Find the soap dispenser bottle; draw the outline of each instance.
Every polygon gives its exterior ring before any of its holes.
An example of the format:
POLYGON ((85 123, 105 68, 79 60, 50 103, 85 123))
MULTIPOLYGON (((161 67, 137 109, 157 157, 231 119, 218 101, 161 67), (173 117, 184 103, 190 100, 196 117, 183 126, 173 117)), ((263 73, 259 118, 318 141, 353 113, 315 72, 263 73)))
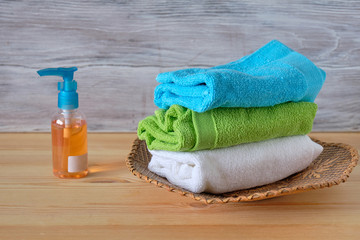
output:
POLYGON ((74 67, 69 68, 50 68, 37 71, 40 76, 59 76, 63 78, 63 82, 58 82, 58 103, 59 111, 53 115, 51 123, 53 170, 54 175, 60 178, 79 178, 84 177, 88 174, 87 125, 85 117, 78 109, 78 102, 77 83, 73 78, 74 72, 78 70, 74 67))

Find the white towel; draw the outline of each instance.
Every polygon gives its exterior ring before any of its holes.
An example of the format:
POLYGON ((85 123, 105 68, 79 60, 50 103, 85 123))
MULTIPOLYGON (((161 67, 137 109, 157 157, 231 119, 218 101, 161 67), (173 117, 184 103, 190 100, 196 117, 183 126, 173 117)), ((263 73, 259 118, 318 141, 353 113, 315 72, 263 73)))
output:
POLYGON ((323 149, 322 146, 314 142, 306 135, 285 137, 258 142, 243 144, 231 147, 211 150, 207 150, 191 152, 176 152, 157 150, 151 150, 152 158, 148 166, 149 170, 163 177, 167 178, 169 182, 195 193, 206 192, 217 194, 268 184, 282 179, 287 177, 306 168, 314 160, 319 156, 323 149))

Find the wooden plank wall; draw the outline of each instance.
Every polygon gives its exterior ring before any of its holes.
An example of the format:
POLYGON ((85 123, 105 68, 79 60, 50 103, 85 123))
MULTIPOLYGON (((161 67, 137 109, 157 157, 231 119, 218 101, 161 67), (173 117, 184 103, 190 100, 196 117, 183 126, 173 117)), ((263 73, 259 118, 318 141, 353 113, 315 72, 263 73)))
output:
POLYGON ((257 49, 272 39, 277 39, 306 56, 327 72, 327 80, 316 101, 319 107, 314 126, 314 131, 358 131, 360 124, 359 85, 360 67, 360 1, 315 1, 311 0, 293 1, 272 0, 268 1, 218 1, 214 0, 190 1, 181 0, 169 1, 158 0, 116 1, 7 1, 1 0, 0 5, 0 132, 25 131, 50 131, 49 123, 51 115, 57 108, 57 78, 38 78, 36 70, 47 67, 76 66, 80 69, 75 75, 79 85, 80 107, 87 115, 90 131, 106 132, 111 131, 135 131, 139 120, 152 113, 156 108, 153 102, 153 90, 157 84, 155 80, 157 74, 166 71, 192 67, 208 67, 233 61, 257 49))

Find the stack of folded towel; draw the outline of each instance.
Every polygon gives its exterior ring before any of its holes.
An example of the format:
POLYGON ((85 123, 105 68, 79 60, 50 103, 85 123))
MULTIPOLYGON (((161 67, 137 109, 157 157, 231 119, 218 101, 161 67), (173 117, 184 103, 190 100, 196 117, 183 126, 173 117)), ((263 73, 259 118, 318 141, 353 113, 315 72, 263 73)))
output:
POLYGON ((207 192, 216 194, 259 186, 277 181, 306 168, 322 151, 322 147, 305 135, 311 131, 317 107, 314 101, 325 80, 325 72, 316 66, 304 56, 290 49, 280 42, 273 40, 252 54, 230 63, 206 69, 194 68, 158 74, 157 81, 161 83, 155 90, 155 104, 161 108, 152 115, 139 122, 138 135, 141 140, 145 140, 152 156, 148 168, 159 175, 165 177, 173 184, 196 193, 207 192))

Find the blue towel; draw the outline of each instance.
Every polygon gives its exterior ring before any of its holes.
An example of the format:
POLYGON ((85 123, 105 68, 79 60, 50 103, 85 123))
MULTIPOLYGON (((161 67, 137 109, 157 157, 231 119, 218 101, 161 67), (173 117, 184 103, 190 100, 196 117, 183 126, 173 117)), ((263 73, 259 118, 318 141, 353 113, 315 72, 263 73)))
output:
POLYGON ((304 56, 292 50, 277 40, 273 40, 252 54, 244 57, 238 60, 227 64, 206 69, 194 68, 162 73, 157 76, 157 82, 162 83, 155 88, 154 101, 157 106, 164 109, 168 109, 172 104, 177 104, 198 112, 204 112, 211 109, 221 107, 265 107, 291 101, 296 102, 313 102, 320 90, 325 80, 325 72, 321 69, 317 67, 308 59, 304 56))

